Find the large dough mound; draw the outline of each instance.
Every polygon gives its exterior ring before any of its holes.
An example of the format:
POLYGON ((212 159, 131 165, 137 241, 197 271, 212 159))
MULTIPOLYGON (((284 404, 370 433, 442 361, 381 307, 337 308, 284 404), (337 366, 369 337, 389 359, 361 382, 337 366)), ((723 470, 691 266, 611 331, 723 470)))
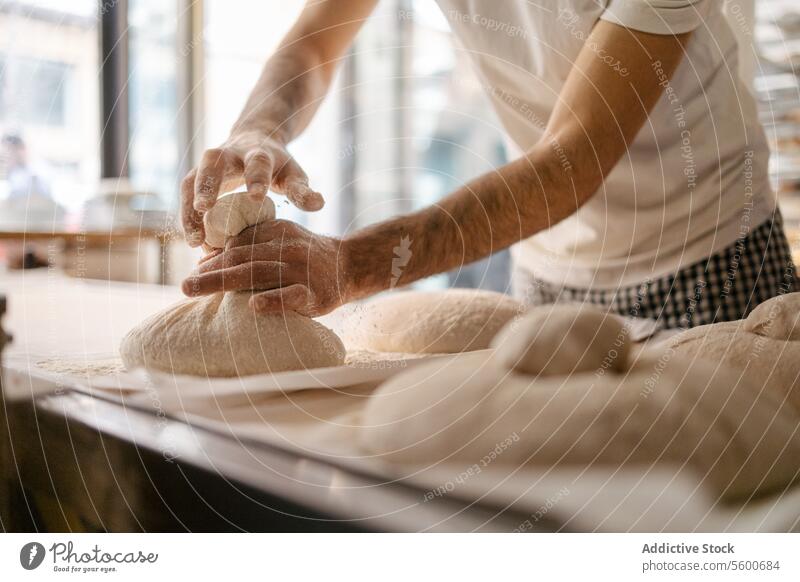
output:
MULTIPOLYGON (((740 497, 787 486, 800 471, 800 435, 797 431, 798 414, 735 370, 721 369, 707 362, 678 356, 671 351, 653 351, 635 363, 619 368, 563 374, 535 375, 509 370, 492 354, 464 354, 454 361, 429 361, 389 380, 373 395, 365 411, 359 442, 370 452, 392 462, 428 465, 446 460, 469 466, 487 458, 493 463, 550 467, 558 465, 688 464, 720 497, 740 497)), ((583 348, 574 352, 577 359, 591 347, 594 336, 575 327, 563 330, 569 343, 583 348)))
POLYGON ((129 332, 122 342, 119 352, 127 369, 139 367, 179 374, 213 377, 233 377, 339 365, 344 362, 345 349, 337 335, 328 328, 309 318, 292 312, 265 315, 256 313, 248 306, 249 292, 229 292, 182 302, 150 317, 129 332))
POLYGON ((576 372, 614 370, 622 370, 626 365, 629 350, 628 331, 619 317, 604 312, 591 305, 555 305, 533 308, 523 317, 506 326, 492 341, 496 360, 506 369, 536 375, 564 375, 576 372))
POLYGON ((488 348, 493 337, 506 323, 524 310, 524 306, 507 295, 486 291, 459 289, 437 292, 411 291, 394 293, 365 304, 351 319, 343 339, 348 347, 381 352, 429 353, 455 353, 488 348))
POLYGON ((257 199, 251 196, 246 192, 237 192, 220 197, 211 209, 203 215, 206 245, 216 248, 223 248, 227 238, 239 234, 248 227, 265 221, 274 219, 276 215, 274 203, 266 196, 262 199, 257 199))
POLYGON ((685 357, 708 360, 721 368, 733 368, 743 373, 744 377, 760 389, 790 403, 800 414, 800 293, 792 293, 773 298, 761 304, 744 320, 699 326, 670 338, 668 348, 685 357))

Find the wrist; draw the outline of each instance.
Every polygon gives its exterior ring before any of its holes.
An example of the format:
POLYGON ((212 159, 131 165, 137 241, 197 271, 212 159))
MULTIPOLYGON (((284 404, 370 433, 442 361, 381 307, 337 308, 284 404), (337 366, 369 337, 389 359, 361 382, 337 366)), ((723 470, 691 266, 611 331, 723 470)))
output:
POLYGON ((250 148, 259 147, 264 147, 267 145, 285 147, 288 145, 289 139, 285 131, 281 130, 279 125, 268 122, 263 122, 259 124, 251 123, 237 122, 233 127, 226 141, 227 144, 234 145, 243 145, 250 148))
POLYGON ((380 289, 376 289, 374 283, 377 274, 373 266, 368 264, 369 258, 362 251, 358 240, 351 236, 347 236, 340 239, 338 257, 338 270, 342 297, 344 303, 360 299, 380 291, 380 289))

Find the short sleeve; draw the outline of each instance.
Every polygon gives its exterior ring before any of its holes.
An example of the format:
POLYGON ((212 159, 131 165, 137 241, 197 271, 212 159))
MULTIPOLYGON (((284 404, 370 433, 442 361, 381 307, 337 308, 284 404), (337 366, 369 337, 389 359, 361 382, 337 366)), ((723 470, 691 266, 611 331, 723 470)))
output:
POLYGON ((627 28, 651 34, 682 34, 693 30, 701 24, 707 15, 709 7, 714 0, 611 0, 600 18, 627 28))

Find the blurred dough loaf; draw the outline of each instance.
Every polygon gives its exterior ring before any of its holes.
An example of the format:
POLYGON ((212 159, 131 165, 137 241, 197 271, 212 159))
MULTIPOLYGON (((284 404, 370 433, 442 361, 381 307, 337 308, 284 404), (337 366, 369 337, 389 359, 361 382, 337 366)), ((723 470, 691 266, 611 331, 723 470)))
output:
POLYGON ((699 326, 668 339, 668 348, 685 357, 709 360, 721 368, 735 369, 761 390, 768 392, 781 399, 785 399, 800 413, 800 293, 790 293, 773 298, 761 304, 744 320, 699 326))
POLYGON ((536 307, 519 319, 506 326, 492 341, 496 360, 504 368, 534 375, 565 375, 570 373, 610 369, 621 370, 625 368, 629 351, 628 331, 619 317, 606 313, 591 305, 560 305, 536 307))
MULTIPOLYGON (((493 463, 521 466, 654 464, 664 462, 693 467, 700 478, 722 497, 739 497, 780 488, 792 482, 800 469, 800 437, 797 433, 798 414, 756 384, 740 379, 740 374, 700 360, 696 361, 669 352, 652 350, 643 358, 620 367, 564 374, 534 375, 510 370, 492 354, 463 354, 454 361, 432 361, 402 373, 383 384, 368 402, 360 435, 363 448, 391 462, 429 465, 443 461, 469 465, 477 462, 505 443, 493 463)), ((563 330, 568 344, 583 347, 573 352, 577 360, 591 346, 594 335, 585 335, 581 324, 563 330)), ((534 325, 536 318, 524 318, 509 325, 534 325)), ((583 313, 577 323, 594 320, 594 314, 583 313)))
POLYGON ((347 347, 383 352, 430 353, 455 353, 488 348, 493 337, 507 322, 523 311, 523 305, 507 295, 486 291, 459 289, 452 289, 439 292, 415 291, 397 292, 367 303, 350 318, 343 338, 347 347))

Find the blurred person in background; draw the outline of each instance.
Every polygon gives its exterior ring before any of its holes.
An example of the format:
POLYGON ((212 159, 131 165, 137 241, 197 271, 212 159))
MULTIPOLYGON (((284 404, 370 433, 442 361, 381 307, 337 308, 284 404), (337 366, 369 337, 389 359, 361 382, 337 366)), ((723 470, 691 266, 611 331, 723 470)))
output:
POLYGON ((48 182, 31 166, 27 147, 22 137, 14 133, 6 133, 1 140, 6 167, 6 178, 8 182, 8 199, 20 203, 30 197, 52 200, 51 188, 48 182))
MULTIPOLYGON (((27 146, 21 135, 14 133, 6 133, 0 141, 7 185, 7 195, 0 203, 0 227, 7 230, 26 232, 44 228, 51 229, 63 219, 63 209, 53 199, 50 184, 31 164, 27 146)), ((25 244, 11 241, 5 244, 8 265, 11 269, 40 267, 48 264, 46 246, 29 242, 25 244)))

